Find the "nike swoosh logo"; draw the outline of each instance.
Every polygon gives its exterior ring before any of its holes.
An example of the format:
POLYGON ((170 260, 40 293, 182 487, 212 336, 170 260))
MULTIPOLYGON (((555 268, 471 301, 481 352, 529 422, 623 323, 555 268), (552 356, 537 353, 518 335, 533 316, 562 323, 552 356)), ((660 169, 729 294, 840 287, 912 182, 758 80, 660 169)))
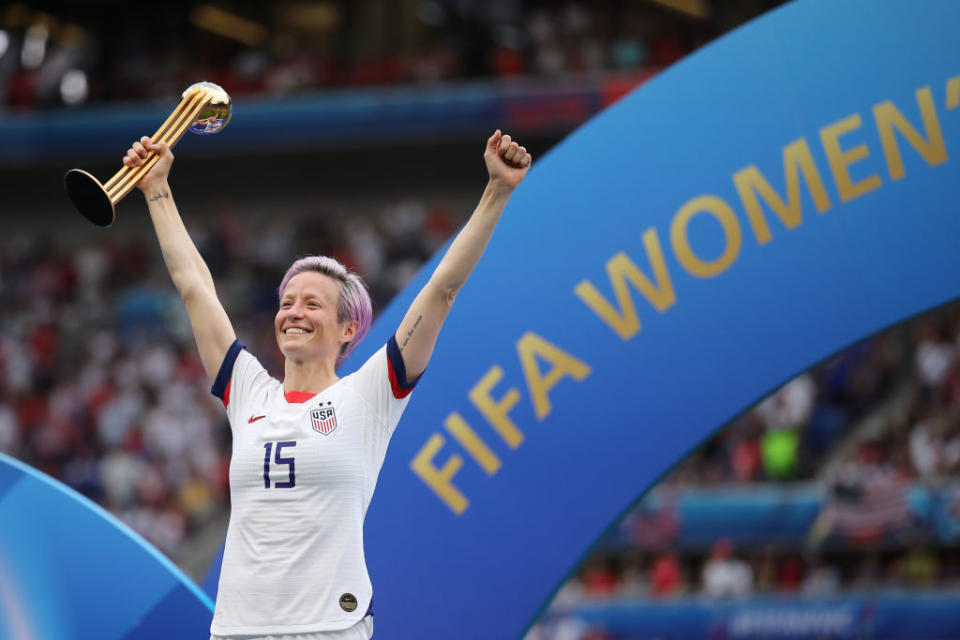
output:
POLYGON ((262 416, 255 416, 257 417, 252 416, 249 418, 248 423, 252 423, 262 419, 266 417, 265 415, 260 415, 262 416))

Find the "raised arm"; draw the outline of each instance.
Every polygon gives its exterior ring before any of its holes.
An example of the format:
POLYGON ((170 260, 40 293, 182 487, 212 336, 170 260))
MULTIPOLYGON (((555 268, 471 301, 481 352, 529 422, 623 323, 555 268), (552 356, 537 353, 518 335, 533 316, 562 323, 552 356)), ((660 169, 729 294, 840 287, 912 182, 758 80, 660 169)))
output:
POLYGON ((211 381, 215 379, 223 360, 235 338, 235 332, 217 296, 210 271, 186 230, 175 205, 167 178, 173 161, 173 155, 165 142, 154 145, 146 136, 129 149, 123 161, 126 166, 141 166, 149 151, 157 152, 160 157, 157 163, 141 180, 138 185, 145 197, 166 266, 173 281, 184 302, 204 368, 211 381))
POLYGON ((457 294, 477 264, 512 193, 525 176, 531 163, 531 157, 524 148, 497 130, 487 141, 484 157, 489 176, 489 182, 476 209, 449 248, 427 283, 414 300, 397 330, 396 337, 409 381, 413 380, 423 373, 432 354, 438 335, 457 294))

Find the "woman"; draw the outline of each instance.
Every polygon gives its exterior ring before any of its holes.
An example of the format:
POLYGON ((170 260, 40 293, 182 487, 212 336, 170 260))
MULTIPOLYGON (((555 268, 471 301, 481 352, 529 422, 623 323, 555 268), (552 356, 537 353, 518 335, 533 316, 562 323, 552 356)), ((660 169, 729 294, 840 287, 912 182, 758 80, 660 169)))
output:
POLYGON ((157 163, 140 182, 167 267, 186 307, 204 368, 214 382, 212 392, 223 400, 233 434, 230 476, 232 509, 210 638, 286 638, 300 640, 358 640, 372 637, 372 589, 363 556, 362 525, 389 441, 417 380, 426 368, 443 323, 458 292, 477 263, 512 192, 525 176, 532 160, 527 151, 498 130, 488 139, 484 156, 490 178, 480 203, 408 310, 394 336, 354 373, 339 379, 335 369, 366 335, 372 319, 370 300, 362 281, 330 257, 315 256, 295 261, 280 284, 274 331, 285 362, 283 383, 270 377, 254 356, 244 350, 216 294, 212 276, 181 222, 167 179, 174 157, 165 143, 153 144, 148 137, 134 143, 123 160, 126 166, 141 166, 150 151, 160 155, 157 163))

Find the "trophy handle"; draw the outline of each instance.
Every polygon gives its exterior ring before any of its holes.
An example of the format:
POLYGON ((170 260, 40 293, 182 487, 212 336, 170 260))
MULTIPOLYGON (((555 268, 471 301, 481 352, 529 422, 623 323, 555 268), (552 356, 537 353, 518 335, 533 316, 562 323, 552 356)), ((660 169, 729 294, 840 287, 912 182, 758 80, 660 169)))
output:
MULTIPOLYGON (((79 169, 72 169, 65 174, 64 182, 67 193, 77 210, 94 224, 108 228, 115 219, 115 207, 156 163, 160 157, 155 153, 150 152, 141 166, 123 167, 103 185, 92 174, 79 169)), ((187 91, 176 108, 151 138, 154 143, 165 142, 172 148, 183 136, 202 110, 219 95, 207 86, 198 86, 187 91)))

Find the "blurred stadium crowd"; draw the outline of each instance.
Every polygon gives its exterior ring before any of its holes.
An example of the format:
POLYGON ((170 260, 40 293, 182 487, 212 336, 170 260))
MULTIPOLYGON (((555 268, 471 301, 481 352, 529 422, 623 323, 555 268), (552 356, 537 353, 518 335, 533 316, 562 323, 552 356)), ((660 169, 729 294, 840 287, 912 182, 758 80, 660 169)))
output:
MULTIPOLYGON (((721 32, 722 22, 718 13, 686 16, 646 3, 425 1, 371 1, 357 2, 195 4, 191 7, 151 5, 154 21, 183 38, 144 38, 141 13, 113 11, 107 19, 78 5, 46 12, 13 3, 0 11, 0 103, 21 110, 87 103, 173 98, 199 77, 221 84, 235 100, 252 95, 284 96, 325 88, 433 84, 478 79, 554 78, 586 74, 650 72, 668 66, 721 32)), ((733 14, 741 19, 760 12, 755 8, 733 14)), ((766 9, 778 2, 754 2, 766 9)))

